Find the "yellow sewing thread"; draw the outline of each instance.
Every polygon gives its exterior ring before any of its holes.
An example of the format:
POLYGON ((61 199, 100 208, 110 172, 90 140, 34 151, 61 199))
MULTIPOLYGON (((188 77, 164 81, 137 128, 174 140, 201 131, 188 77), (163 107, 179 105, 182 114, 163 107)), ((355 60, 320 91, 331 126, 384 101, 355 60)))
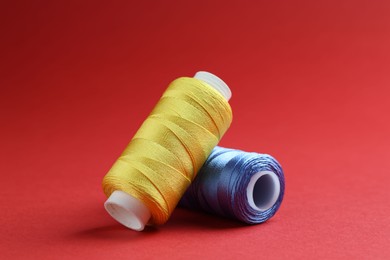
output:
POLYGON ((213 149, 217 144, 232 122, 232 114, 230 106, 224 97, 215 89, 203 81, 193 78, 182 77, 172 82, 149 116, 144 122, 118 160, 114 164, 103 180, 103 190, 108 198, 114 190, 122 191, 138 199, 150 210, 151 216, 149 224, 162 224, 166 222, 182 196, 213 149))

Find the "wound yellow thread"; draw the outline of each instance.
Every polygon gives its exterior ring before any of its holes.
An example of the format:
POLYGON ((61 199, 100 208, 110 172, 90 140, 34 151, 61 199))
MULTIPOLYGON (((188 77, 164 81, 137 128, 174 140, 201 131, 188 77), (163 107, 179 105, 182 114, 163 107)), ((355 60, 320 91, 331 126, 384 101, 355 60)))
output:
POLYGON ((166 222, 182 196, 213 149, 217 144, 232 122, 232 114, 230 106, 224 97, 215 89, 203 81, 193 78, 182 77, 172 82, 149 116, 144 122, 122 154, 112 167, 103 180, 103 190, 108 198, 116 190, 122 191, 138 199, 150 210, 151 216, 149 224, 162 224, 166 222))

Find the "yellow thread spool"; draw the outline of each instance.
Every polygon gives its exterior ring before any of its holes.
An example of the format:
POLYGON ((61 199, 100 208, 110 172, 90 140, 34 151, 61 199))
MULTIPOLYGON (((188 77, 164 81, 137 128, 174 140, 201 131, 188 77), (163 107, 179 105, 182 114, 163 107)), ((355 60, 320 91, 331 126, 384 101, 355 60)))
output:
POLYGON ((213 149, 217 144, 230 125, 232 118, 231 109, 227 101, 231 98, 231 91, 224 82, 213 74, 206 72, 199 72, 192 78, 179 78, 171 83, 149 116, 144 122, 120 157, 114 164, 103 180, 103 189, 108 198, 105 204, 105 208, 112 217, 122 224, 131 229, 141 231, 147 223, 157 225, 166 222, 180 199, 213 149))

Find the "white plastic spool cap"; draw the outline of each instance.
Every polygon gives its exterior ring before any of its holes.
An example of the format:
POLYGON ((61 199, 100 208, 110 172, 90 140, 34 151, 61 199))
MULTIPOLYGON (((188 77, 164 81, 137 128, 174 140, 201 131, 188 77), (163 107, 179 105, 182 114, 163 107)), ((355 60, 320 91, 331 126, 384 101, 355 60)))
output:
MULTIPOLYGON (((142 231, 151 218, 151 213, 149 209, 138 199, 134 197, 129 194, 119 190, 115 190, 110 196, 104 204, 104 206, 108 213, 116 220, 125 226, 131 229, 138 231, 142 231)), ((216 76, 208 72, 200 71, 195 74, 194 78, 204 81, 217 90, 224 96, 227 101, 231 98, 231 92, 229 88, 226 83, 216 76)))
POLYGON ((249 205, 254 209, 261 211, 265 211, 271 208, 276 202, 279 196, 280 192, 280 184, 278 176, 274 172, 268 171, 260 171, 255 174, 251 177, 250 181, 247 187, 247 197, 249 205))
POLYGON ((213 74, 204 71, 200 71, 195 74, 194 78, 201 80, 207 83, 222 94, 227 101, 229 101, 232 95, 231 91, 227 84, 221 79, 213 74))
POLYGON ((112 217, 125 226, 131 229, 138 231, 142 231, 149 220, 151 216, 149 209, 139 200, 130 195, 129 194, 119 190, 115 190, 111 195, 104 204, 104 206, 107 211, 112 217))

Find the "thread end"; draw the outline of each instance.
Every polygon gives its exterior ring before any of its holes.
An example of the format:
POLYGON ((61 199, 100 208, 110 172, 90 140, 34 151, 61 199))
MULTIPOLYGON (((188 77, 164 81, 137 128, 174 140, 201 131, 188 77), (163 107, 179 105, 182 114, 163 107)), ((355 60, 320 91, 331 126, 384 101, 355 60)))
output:
POLYGON ((195 74, 194 78, 201 80, 207 83, 223 95, 226 100, 229 101, 232 95, 232 93, 230 89, 226 83, 221 79, 215 75, 211 73, 203 71, 200 71, 195 74))
POLYGON ((149 220, 151 216, 149 209, 140 201, 132 196, 122 191, 116 190, 110 196, 104 204, 104 206, 108 213, 116 220, 123 225, 130 229, 138 231, 142 231, 149 220))
POLYGON ((247 187, 247 199, 250 205, 253 209, 261 211, 265 211, 271 208, 276 202, 280 194, 280 184, 278 176, 274 172, 270 171, 260 171, 252 176, 247 187))

